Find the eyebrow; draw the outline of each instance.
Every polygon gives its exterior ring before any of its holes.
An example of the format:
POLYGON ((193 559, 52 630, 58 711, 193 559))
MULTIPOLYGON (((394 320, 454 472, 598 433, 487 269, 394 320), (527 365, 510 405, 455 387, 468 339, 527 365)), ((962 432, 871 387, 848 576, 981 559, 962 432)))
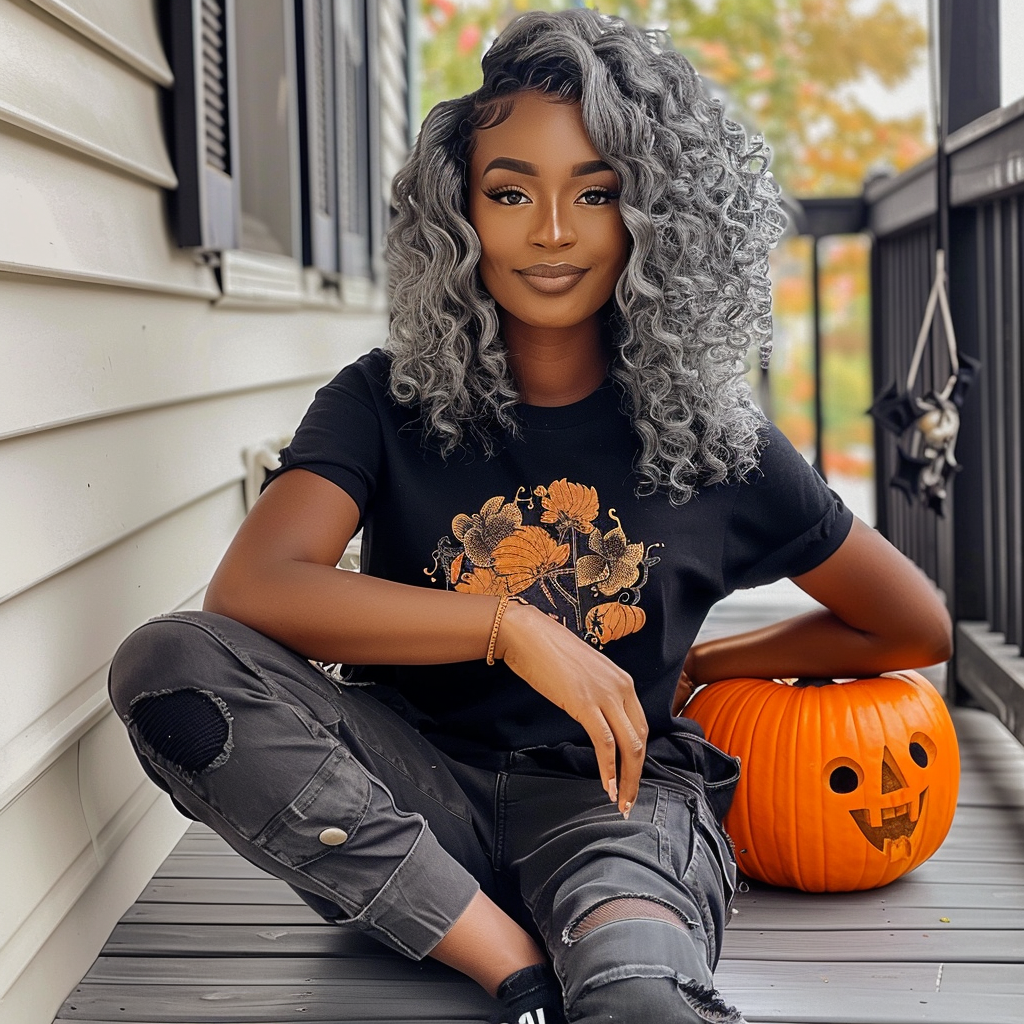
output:
MULTIPOLYGON (((539 176, 538 167, 534 164, 524 161, 506 157, 498 157, 490 162, 484 170, 482 176, 495 169, 504 169, 530 176, 539 176)), ((600 172, 614 170, 604 161, 599 159, 574 165, 571 172, 571 177, 580 177, 600 172)))

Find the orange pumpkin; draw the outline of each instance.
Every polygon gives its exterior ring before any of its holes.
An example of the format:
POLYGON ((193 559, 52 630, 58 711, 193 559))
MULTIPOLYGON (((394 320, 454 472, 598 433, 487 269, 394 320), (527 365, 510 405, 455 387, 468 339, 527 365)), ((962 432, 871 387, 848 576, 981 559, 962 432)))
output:
POLYGON ((955 732, 945 704, 933 686, 919 674, 910 671, 852 681, 733 679, 700 689, 683 712, 701 725, 712 744, 741 759, 742 774, 725 826, 736 847, 738 866, 746 875, 772 884, 812 891, 844 891, 880 887, 921 864, 938 849, 949 829, 956 806, 960 765, 955 732))

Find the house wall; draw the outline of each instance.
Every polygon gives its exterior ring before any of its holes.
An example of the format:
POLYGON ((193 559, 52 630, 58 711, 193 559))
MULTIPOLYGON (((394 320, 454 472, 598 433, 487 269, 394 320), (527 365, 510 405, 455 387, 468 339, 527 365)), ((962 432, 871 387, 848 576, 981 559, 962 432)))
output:
POLYGON ((147 618, 174 609, 200 606, 211 572, 243 517, 243 449, 291 433, 319 384, 386 335, 379 293, 364 290, 361 306, 342 301, 347 289, 279 259, 267 271, 296 283, 294 289, 260 288, 258 259, 241 298, 224 299, 216 270, 176 247, 167 224, 167 193, 176 183, 161 121, 160 92, 172 79, 158 32, 156 0, 0 0, 0 651, 0 1023, 46 1024, 91 963, 113 925, 142 889, 187 825, 140 770, 105 694, 107 668, 120 639, 147 618))

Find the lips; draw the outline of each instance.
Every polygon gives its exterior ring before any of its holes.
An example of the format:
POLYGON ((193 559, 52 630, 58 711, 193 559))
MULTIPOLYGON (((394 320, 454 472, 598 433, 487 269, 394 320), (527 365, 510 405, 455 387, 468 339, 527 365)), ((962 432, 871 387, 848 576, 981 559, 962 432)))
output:
POLYGON ((549 278, 556 278, 583 273, 586 269, 565 263, 554 265, 536 264, 519 271, 522 275, 549 278))
POLYGON ((587 268, 580 268, 570 264, 549 265, 545 264, 537 264, 519 271, 532 289, 548 294, 554 294, 566 291, 573 287, 583 276, 587 272, 587 268))

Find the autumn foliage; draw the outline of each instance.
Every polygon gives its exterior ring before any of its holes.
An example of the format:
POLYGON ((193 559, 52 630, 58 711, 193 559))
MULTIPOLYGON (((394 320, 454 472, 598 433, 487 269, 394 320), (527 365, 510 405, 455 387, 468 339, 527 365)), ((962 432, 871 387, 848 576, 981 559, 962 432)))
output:
MULTIPOLYGON (((732 116, 765 136, 774 151, 773 172, 785 190, 796 196, 858 194, 867 170, 882 162, 901 172, 929 153, 928 130, 924 116, 881 118, 861 104, 849 88, 864 76, 875 76, 885 87, 899 85, 926 56, 925 26, 891 0, 880 0, 870 11, 849 0, 620 0, 614 3, 586 3, 639 24, 668 30, 674 44, 723 97, 732 116)), ((533 9, 554 11, 581 5, 570 0, 421 0, 421 109, 423 113, 441 99, 470 92, 480 83, 480 56, 493 38, 516 14, 533 9)))

